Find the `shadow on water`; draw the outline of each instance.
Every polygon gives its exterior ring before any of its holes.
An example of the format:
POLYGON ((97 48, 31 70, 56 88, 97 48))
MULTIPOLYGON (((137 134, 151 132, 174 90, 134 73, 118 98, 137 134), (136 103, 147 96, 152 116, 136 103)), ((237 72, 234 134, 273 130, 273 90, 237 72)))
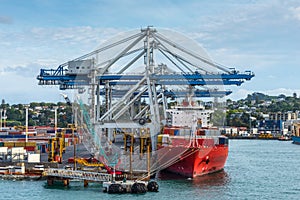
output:
POLYGON ((160 172, 159 173, 157 177, 158 179, 163 181, 168 180, 184 181, 185 182, 192 183, 193 186, 198 187, 202 187, 200 188, 206 187, 219 186, 223 186, 227 185, 230 181, 230 178, 227 172, 223 170, 221 170, 221 171, 194 178, 194 179, 184 177, 184 176, 179 175, 164 171, 160 172))
POLYGON ((45 189, 56 190, 68 190, 72 191, 89 190, 96 190, 98 191, 102 189, 102 184, 98 183, 89 183, 89 185, 88 187, 84 187, 83 184, 83 182, 77 181, 71 181, 69 185, 68 186, 64 186, 62 182, 58 181, 56 181, 53 183, 54 184, 50 186, 46 183, 45 182, 43 186, 45 189))
POLYGON ((198 177, 197 177, 192 180, 193 184, 193 185, 201 187, 221 186, 225 186, 226 185, 230 182, 230 178, 226 171, 223 170, 215 173, 214 173, 198 177))

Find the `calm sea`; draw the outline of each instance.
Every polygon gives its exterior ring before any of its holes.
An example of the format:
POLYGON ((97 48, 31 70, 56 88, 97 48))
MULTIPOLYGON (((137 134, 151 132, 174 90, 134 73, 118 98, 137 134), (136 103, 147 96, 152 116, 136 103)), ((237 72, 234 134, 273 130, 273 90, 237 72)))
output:
MULTIPOLYGON (((12 181, 0 180, 0 199, 7 200, 11 199, 16 200, 20 199, 41 200, 54 200, 58 199, 65 200, 69 200, 89 199, 87 200, 114 199, 130 200, 139 199, 153 199, 158 200, 163 199, 167 200, 214 199, 289 199, 300 199, 300 145, 295 145, 288 141, 262 140, 230 140, 230 149, 229 156, 224 171, 192 180, 176 177, 171 180, 159 180, 160 190, 158 193, 148 193, 141 195, 126 194, 120 195, 110 195, 102 192, 101 185, 95 183, 84 189, 82 182, 71 182, 70 187, 64 187, 59 185, 48 187, 45 181, 12 181)), ((161 175, 162 178, 169 175, 161 175)))

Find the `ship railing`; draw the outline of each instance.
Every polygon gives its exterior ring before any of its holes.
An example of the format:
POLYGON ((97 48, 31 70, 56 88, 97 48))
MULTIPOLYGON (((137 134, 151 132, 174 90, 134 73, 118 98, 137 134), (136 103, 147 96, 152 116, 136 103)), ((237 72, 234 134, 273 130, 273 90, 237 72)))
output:
POLYGON ((76 170, 61 169, 53 168, 49 168, 44 170, 43 176, 50 176, 54 177, 67 178, 79 180, 85 180, 98 182, 102 182, 111 181, 112 179, 112 175, 105 173, 92 172, 76 170))

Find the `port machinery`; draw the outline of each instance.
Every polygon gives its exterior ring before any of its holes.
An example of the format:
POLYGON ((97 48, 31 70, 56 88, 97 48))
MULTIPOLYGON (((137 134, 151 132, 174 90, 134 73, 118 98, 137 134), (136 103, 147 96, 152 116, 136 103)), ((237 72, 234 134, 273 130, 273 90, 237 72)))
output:
POLYGON ((251 80, 255 75, 250 71, 239 72, 233 68, 226 67, 211 60, 205 51, 193 41, 174 31, 148 27, 144 29, 131 31, 116 36, 94 51, 62 64, 56 69, 41 69, 37 78, 40 85, 58 85, 61 90, 72 89, 77 92, 75 96, 76 105, 80 112, 76 110, 84 138, 83 142, 88 150, 106 165, 111 166, 115 169, 126 171, 131 174, 136 171, 148 171, 147 176, 171 165, 180 157, 180 153, 173 159, 157 167, 158 159, 155 155, 156 147, 156 136, 161 132, 161 126, 166 125, 168 117, 166 111, 172 100, 183 98, 188 94, 196 98, 208 97, 219 98, 231 94, 231 90, 225 90, 224 86, 235 85, 239 86, 245 81, 251 80), (124 148, 117 145, 118 141, 118 135, 122 135, 125 144, 124 148))

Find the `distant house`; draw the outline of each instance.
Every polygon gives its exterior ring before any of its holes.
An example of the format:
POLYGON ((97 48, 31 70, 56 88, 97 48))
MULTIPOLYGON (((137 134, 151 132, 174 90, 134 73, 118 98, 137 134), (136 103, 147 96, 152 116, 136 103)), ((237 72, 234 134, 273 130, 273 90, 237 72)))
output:
POLYGON ((247 110, 249 107, 246 105, 242 106, 241 106, 237 109, 243 110, 247 110))
POLYGON ((271 120, 263 120, 259 122, 258 131, 260 132, 264 132, 264 133, 268 132, 277 133, 281 133, 283 129, 283 121, 281 120, 273 120, 269 119, 271 120))
POLYGON ((43 110, 44 109, 40 106, 36 106, 34 109, 34 110, 39 111, 43 110))
POLYGON ((285 121, 292 120, 296 120, 298 117, 299 112, 294 112, 288 111, 290 112, 283 112, 269 113, 269 119, 272 120, 280 120, 285 121))

